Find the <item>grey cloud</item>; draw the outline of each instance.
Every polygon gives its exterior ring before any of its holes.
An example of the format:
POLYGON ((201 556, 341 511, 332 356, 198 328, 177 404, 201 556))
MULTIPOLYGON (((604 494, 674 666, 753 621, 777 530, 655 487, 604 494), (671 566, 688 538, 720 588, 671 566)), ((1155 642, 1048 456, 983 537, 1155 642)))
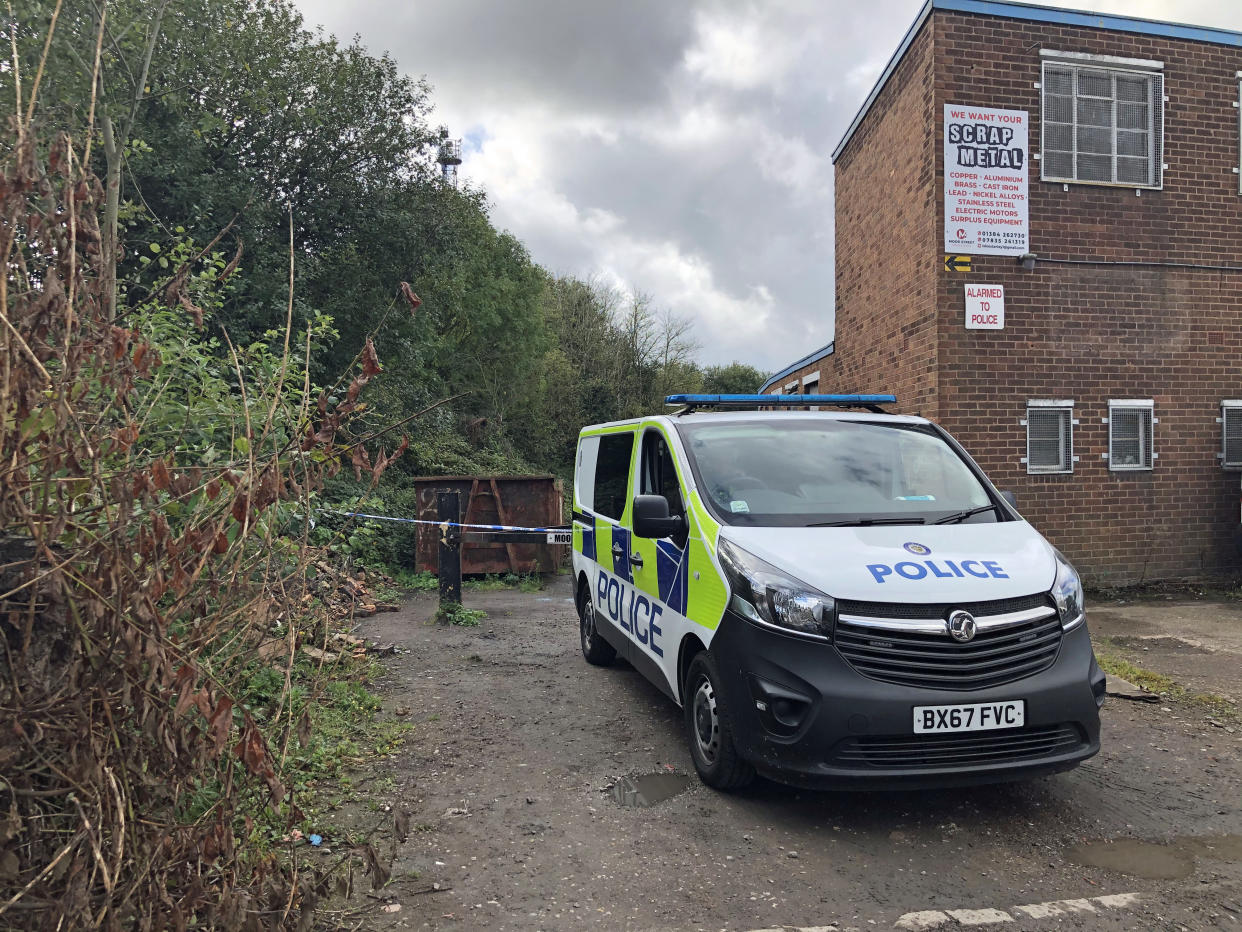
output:
MULTIPOLYGON (((817 231, 831 229, 830 202, 824 200, 818 211, 801 209, 788 189, 757 174, 755 156, 763 151, 764 140, 743 138, 710 154, 673 155, 649 140, 628 140, 613 146, 566 147, 567 166, 560 176, 561 190, 575 203, 598 207, 626 218, 628 232, 649 239, 672 239, 712 260, 721 284, 737 292, 762 282, 780 296, 795 291, 805 278, 818 294, 832 290, 831 273, 826 277, 795 254, 800 244, 814 239, 817 231)), ((782 171, 781 163, 773 157, 772 171, 782 171)))
POLYGON ((339 36, 360 33, 374 50, 387 49, 411 74, 425 74, 441 93, 502 105, 522 95, 538 95, 542 104, 580 106, 595 111, 652 105, 666 94, 663 78, 679 60, 691 33, 690 5, 660 0, 628 0, 624 4, 571 0, 457 0, 453 2, 358 0, 344 5, 335 0, 303 0, 298 5, 310 23, 322 23, 339 36))
MULTIPOLYGON (((561 274, 617 276, 698 322, 703 362, 740 359, 774 370, 833 337, 833 226, 830 154, 921 6, 923 0, 717 2, 713 0, 644 0, 622 3, 593 0, 466 0, 456 4, 297 0, 307 19, 343 36, 358 32, 373 51, 390 50, 405 71, 431 80, 439 115, 454 132, 484 139, 480 151, 468 152, 462 177, 479 181, 491 193, 495 220, 525 241, 536 261, 561 274), (744 326, 770 307, 771 313, 761 332, 744 326), (703 24, 715 29, 705 49, 695 49, 703 24), (706 118, 703 130, 684 126, 690 114, 706 118), (616 222, 594 222, 605 210, 616 222)), ((1242 5, 1232 0, 1067 0, 1059 5, 1242 28, 1242 5)))

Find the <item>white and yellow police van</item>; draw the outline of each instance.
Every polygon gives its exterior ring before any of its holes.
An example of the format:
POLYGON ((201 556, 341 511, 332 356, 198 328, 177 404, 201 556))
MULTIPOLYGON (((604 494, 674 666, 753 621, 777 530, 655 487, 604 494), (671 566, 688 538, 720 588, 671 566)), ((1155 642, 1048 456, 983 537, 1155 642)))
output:
POLYGON ((1010 494, 998 492, 954 438, 925 418, 883 413, 892 395, 808 396, 674 395, 677 414, 586 427, 579 435, 573 497, 573 564, 583 655, 601 666, 621 655, 683 708, 689 747, 701 779, 719 789, 739 788, 758 772, 784 782, 812 786, 902 787, 1012 780, 1070 769, 1099 750, 1099 713, 1106 687, 1087 634, 1081 583, 1075 569, 1016 511, 1010 494), (798 405, 832 410, 737 410, 798 405))

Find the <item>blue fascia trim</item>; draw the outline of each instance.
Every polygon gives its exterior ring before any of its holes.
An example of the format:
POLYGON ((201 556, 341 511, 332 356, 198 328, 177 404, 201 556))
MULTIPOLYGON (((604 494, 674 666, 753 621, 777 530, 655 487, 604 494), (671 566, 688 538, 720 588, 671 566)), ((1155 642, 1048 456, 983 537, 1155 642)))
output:
POLYGON ((934 8, 1002 17, 1092 28, 1168 38, 1172 38, 1242 47, 1242 33, 1231 30, 1166 21, 1070 9, 1054 8, 1008 0, 932 0, 934 8))
POLYGON ((912 43, 919 30, 934 9, 1089 28, 1242 47, 1242 33, 1224 29, 1077 10, 1054 8, 1005 0, 927 0, 832 154, 831 160, 835 164, 912 43))
POLYGON ((786 376, 814 362, 833 354, 836 341, 833 341, 787 367, 769 378, 759 389, 759 393, 764 393, 771 386, 786 376))

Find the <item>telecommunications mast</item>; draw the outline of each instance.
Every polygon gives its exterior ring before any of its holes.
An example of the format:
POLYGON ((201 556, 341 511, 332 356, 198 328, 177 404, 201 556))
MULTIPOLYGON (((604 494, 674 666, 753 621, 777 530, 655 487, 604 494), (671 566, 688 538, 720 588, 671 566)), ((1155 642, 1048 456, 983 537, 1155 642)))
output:
POLYGON ((444 183, 456 186, 457 182, 457 167, 462 163, 461 152, 461 141, 443 138, 440 143, 437 160, 441 167, 442 173, 442 179, 444 183))

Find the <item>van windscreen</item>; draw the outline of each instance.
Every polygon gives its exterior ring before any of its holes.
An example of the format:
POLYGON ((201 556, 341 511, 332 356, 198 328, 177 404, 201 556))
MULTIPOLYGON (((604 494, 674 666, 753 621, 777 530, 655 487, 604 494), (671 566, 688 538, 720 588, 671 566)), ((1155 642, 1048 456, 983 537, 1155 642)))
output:
MULTIPOLYGON (((930 425, 868 422, 809 417, 800 419, 677 423, 701 494, 724 523, 763 526, 803 526, 833 523, 845 524, 907 520, 913 523, 928 523, 993 503, 991 497, 965 461, 930 425)), ((997 521, 997 514, 989 511, 966 518, 970 521, 997 521)))

